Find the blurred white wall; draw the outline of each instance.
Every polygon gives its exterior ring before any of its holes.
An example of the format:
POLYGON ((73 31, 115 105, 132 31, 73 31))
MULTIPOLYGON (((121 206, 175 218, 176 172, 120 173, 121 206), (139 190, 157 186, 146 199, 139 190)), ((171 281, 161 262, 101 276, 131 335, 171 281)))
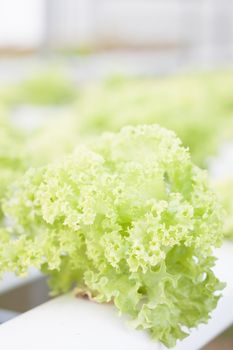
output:
POLYGON ((37 47, 41 45, 44 39, 44 0, 0 0, 0 48, 24 48, 24 49, 37 47))
POLYGON ((33 48, 38 47, 50 50, 57 48, 102 47, 108 48, 113 47, 158 48, 165 47, 172 48, 176 47, 195 52, 201 52, 208 57, 212 55, 233 55, 233 0, 0 0, 0 47, 29 47, 33 48))
POLYGON ((50 14, 48 24, 48 31, 49 45, 57 47, 63 47, 88 45, 103 46, 113 45, 155 46, 161 44, 165 45, 192 46, 196 48, 211 47, 219 46, 223 49, 233 46, 233 0, 49 0, 50 14))
POLYGON ((95 10, 98 0, 45 0, 46 7, 45 40, 45 45, 51 48, 64 47, 78 47, 93 42, 95 15, 95 10))
POLYGON ((182 16, 183 12, 180 2, 175 0, 156 1, 146 0, 120 0, 116 1, 110 0, 101 0, 98 5, 96 16, 96 30, 95 35, 98 40, 111 41, 119 43, 137 45, 149 45, 165 43, 170 43, 179 44, 185 37, 185 33, 182 29, 182 16))

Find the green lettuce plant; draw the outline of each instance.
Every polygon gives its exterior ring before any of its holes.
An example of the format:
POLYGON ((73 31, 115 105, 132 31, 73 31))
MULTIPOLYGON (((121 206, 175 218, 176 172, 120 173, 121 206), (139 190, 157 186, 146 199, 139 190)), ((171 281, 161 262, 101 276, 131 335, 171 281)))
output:
POLYGON ((3 199, 6 194, 8 186, 19 176, 21 175, 26 168, 26 159, 24 154, 23 141, 23 135, 15 128, 11 124, 8 117, 8 111, 4 108, 0 106, 0 225, 1 227, 3 216, 2 207, 1 209, 3 199))
POLYGON ((229 177, 229 178, 221 180, 222 181, 217 181, 214 183, 214 187, 216 191, 219 200, 222 204, 223 207, 225 211, 224 222, 223 230, 225 238, 233 238, 233 177, 229 177))
MULTIPOLYGON (((70 108, 64 111, 64 115, 56 119, 56 127, 53 118, 28 140, 28 150, 32 155, 32 165, 42 165, 72 151, 77 144, 84 139, 100 134, 105 131, 118 131, 125 125, 152 124, 156 123, 164 127, 174 130, 181 139, 184 145, 189 148, 192 158, 196 164, 202 167, 207 167, 207 157, 215 154, 224 139, 232 139, 232 119, 233 109, 232 102, 233 80, 231 71, 197 74, 188 74, 170 77, 147 79, 133 79, 118 77, 113 78, 101 83, 94 84, 88 83, 79 91, 77 103, 70 104, 70 108)), ((37 88, 32 90, 38 103, 44 94, 50 99, 50 92, 37 84, 37 78, 33 79, 37 88)), ((45 78, 42 74, 43 86, 50 88, 45 78)), ((61 84, 54 84, 59 89, 61 84)), ((50 83, 53 85, 53 78, 50 83)))
POLYGON ((193 164, 188 153, 174 133, 155 125, 133 127, 125 127, 118 133, 107 133, 79 147, 73 154, 45 167, 29 170, 18 182, 14 184, 8 199, 4 201, 4 210, 12 224, 2 236, 1 253, 1 271, 14 271, 20 274, 25 274, 29 266, 35 266, 50 276, 50 285, 54 294, 65 292, 74 287, 78 286, 78 292, 88 293, 96 302, 113 302, 120 312, 128 315, 134 327, 148 331, 152 338, 160 341, 168 347, 174 346, 177 339, 182 339, 188 335, 189 329, 207 321, 219 298, 219 292, 223 286, 215 276, 212 270, 215 260, 211 249, 221 244, 221 211, 213 193, 210 189, 205 171, 201 170, 193 164))
POLYGON ((37 167, 43 165, 45 165, 52 161, 56 160, 64 156, 64 155, 72 153, 75 147, 81 142, 84 137, 81 137, 78 127, 78 123, 77 119, 72 117, 73 115, 71 110, 65 112, 64 116, 54 116, 50 119, 45 122, 39 129, 34 131, 31 135, 28 136, 25 145, 25 151, 30 159, 31 166, 37 167))
MULTIPOLYGON (((126 125, 151 124, 157 123, 163 127, 174 130, 181 139, 185 146, 189 147, 192 158, 199 166, 206 166, 206 159, 216 151, 221 141, 221 131, 224 124, 222 121, 224 116, 230 113, 230 106, 227 107, 227 101, 233 97, 229 86, 228 97, 225 102, 218 85, 221 75, 216 73, 209 74, 185 75, 152 79, 122 79, 116 82, 107 82, 100 84, 95 84, 86 87, 80 95, 77 105, 78 118, 80 125, 81 134, 99 133, 106 130, 118 131, 122 127, 126 125)), ((224 81, 226 73, 220 81, 224 81)))
POLYGON ((63 72, 58 69, 51 67, 40 71, 31 75, 20 82, 3 87, 0 88, 0 99, 5 105, 12 106, 23 104, 38 105, 58 105, 71 103, 77 96, 77 92, 74 85, 63 72))
MULTIPOLYGON (((164 127, 174 130, 181 139, 185 146, 189 147, 193 161, 203 167, 207 166, 207 158, 215 153, 224 139, 232 137, 232 118, 233 110, 231 102, 232 98, 232 72, 228 71, 191 75, 191 74, 169 77, 146 79, 113 78, 101 83, 87 84, 80 90, 77 102, 63 118, 63 122, 58 120, 58 125, 55 129, 49 125, 37 135, 37 149, 39 153, 44 138, 58 140, 54 143, 59 145, 57 155, 66 153, 72 144, 75 148, 77 142, 93 135, 98 135, 105 131, 118 131, 125 125, 152 124, 156 123, 164 127), (57 130, 62 123, 61 130, 58 134, 57 130), (51 137, 49 137, 48 129, 50 129, 51 137)), ((46 152, 48 158, 52 159, 57 150, 51 145, 55 152, 46 152)), ((43 145, 41 149, 43 154, 43 145)))

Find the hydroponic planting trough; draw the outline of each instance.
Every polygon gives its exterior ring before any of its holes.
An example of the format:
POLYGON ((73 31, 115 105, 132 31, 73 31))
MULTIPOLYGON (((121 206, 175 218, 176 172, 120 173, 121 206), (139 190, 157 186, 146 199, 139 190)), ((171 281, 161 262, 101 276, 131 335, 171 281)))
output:
MULTIPOLYGON (((67 294, 46 303, 0 326, 0 336, 1 346, 5 349, 16 349, 20 350, 31 349, 35 350, 44 349, 52 349, 63 350, 66 348, 84 350, 96 349, 107 350, 129 349, 140 350, 157 350, 165 349, 162 345, 152 342, 145 332, 141 332, 130 329, 126 324, 125 319, 119 318, 117 314, 117 310, 111 305, 98 304, 90 301, 76 298, 71 294, 67 294)), ((225 242, 223 246, 217 251, 218 261, 215 269, 216 273, 221 280, 227 282, 227 286, 223 293, 223 297, 219 302, 217 309, 213 313, 210 322, 206 325, 199 326, 197 330, 193 330, 190 336, 176 345, 175 350, 196 350, 200 349, 224 330, 233 323, 233 281, 232 277, 233 255, 233 243, 229 242, 225 242)))

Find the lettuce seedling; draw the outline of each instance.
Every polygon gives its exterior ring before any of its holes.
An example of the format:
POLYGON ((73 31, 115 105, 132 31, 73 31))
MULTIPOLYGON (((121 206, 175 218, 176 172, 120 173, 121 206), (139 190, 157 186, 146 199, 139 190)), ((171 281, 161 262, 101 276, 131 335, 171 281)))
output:
POLYGON ((54 294, 65 292, 76 285, 79 291, 85 292, 98 302, 113 302, 120 312, 128 315, 131 319, 134 327, 148 331, 153 339, 158 340, 168 347, 174 346, 177 339, 182 339, 187 336, 190 329, 208 321, 211 312, 216 306, 223 284, 218 281, 212 270, 215 260, 212 251, 213 247, 220 246, 222 238, 221 210, 209 186, 205 170, 201 170, 193 164, 188 153, 174 133, 155 125, 133 127, 125 127, 118 133, 106 133, 87 145, 78 147, 74 154, 47 166, 35 170, 31 169, 13 188, 10 196, 4 205, 5 212, 12 220, 13 224, 2 244, 6 248, 1 250, 2 271, 9 270, 23 275, 32 264, 50 276, 50 285, 54 294))

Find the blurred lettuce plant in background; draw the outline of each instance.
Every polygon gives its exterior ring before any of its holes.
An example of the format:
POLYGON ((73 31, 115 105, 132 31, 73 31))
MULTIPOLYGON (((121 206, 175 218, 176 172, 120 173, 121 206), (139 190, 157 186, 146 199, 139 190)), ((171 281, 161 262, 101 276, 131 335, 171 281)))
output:
POLYGON ((215 153, 219 145, 223 140, 223 131, 227 129, 227 125, 233 118, 233 110, 231 102, 233 98, 233 74, 229 72, 225 73, 209 73, 193 75, 183 75, 171 77, 166 77, 154 79, 125 79, 111 80, 103 84, 97 84, 86 89, 81 96, 77 108, 80 116, 82 132, 100 132, 106 130, 118 130, 123 126, 129 124, 137 125, 143 123, 150 124, 157 123, 170 129, 174 130, 183 142, 185 146, 189 147, 191 153, 194 161, 201 166, 206 166, 206 159, 211 155, 215 153))
POLYGON ((3 215, 1 207, 3 198, 6 194, 8 186, 12 184, 14 181, 16 179, 27 169, 28 165, 26 161, 24 143, 24 135, 18 130, 10 123, 8 115, 9 111, 7 111, 4 107, 0 108, 0 226, 2 223, 3 215))
POLYGON ((233 138, 233 72, 229 70, 216 72, 177 75, 166 77, 159 77, 151 79, 141 78, 126 78, 117 76, 110 78, 103 82, 87 83, 77 89, 63 71, 54 68, 46 70, 26 79, 22 83, 0 90, 0 101, 13 107, 20 105, 48 105, 55 106, 64 104, 68 107, 64 112, 64 116, 55 120, 50 120, 31 136, 31 146, 29 138, 29 152, 33 148, 33 156, 35 165, 38 151, 38 164, 44 163, 72 150, 80 140, 107 131, 119 131, 124 125, 151 124, 157 123, 164 127, 174 130, 181 139, 184 145, 189 148, 193 159, 199 166, 206 167, 208 157, 215 154, 219 146, 224 140, 233 138))
POLYGON ((11 84, 0 88, 0 101, 5 104, 14 106, 19 104, 40 105, 58 105, 71 103, 77 96, 76 94, 77 90, 74 85, 74 84, 61 69, 53 67, 43 70, 39 71, 25 78, 21 81, 17 83, 11 84))
MULTIPOLYGON (((87 83, 79 89, 78 100, 71 103, 69 109, 60 120, 56 120, 56 128, 52 126, 51 120, 38 132, 34 141, 40 160, 43 159, 45 139, 49 141, 52 150, 51 159, 69 151, 81 140, 100 134, 105 131, 119 131, 121 127, 128 125, 149 124, 157 123, 164 127, 174 130, 181 139, 185 146, 189 148, 193 159, 200 167, 207 167, 207 157, 215 155, 220 145, 227 139, 233 138, 232 132, 233 110, 232 104, 233 94, 233 75, 231 71, 223 72, 191 74, 153 79, 114 77, 103 82, 93 83, 87 83), (54 140, 57 146, 57 156, 53 144, 49 139, 54 140)), ((49 159, 49 146, 46 159, 49 159)))
POLYGON ((229 238, 233 238, 233 176, 228 178, 220 181, 216 181, 214 185, 214 187, 216 190, 217 195, 222 204, 224 209, 225 209, 224 226, 224 233, 225 237, 229 238))

